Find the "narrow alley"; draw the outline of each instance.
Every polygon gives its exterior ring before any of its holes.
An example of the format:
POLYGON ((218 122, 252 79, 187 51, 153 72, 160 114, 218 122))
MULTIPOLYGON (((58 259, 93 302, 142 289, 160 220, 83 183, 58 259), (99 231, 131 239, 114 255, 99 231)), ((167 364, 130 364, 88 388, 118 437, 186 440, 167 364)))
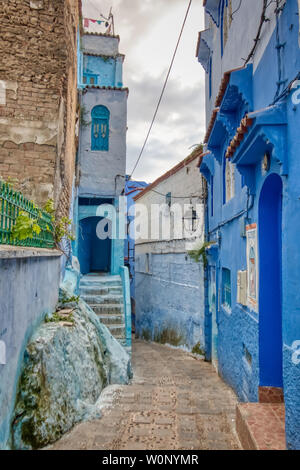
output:
MULTIPOLYGON (((135 453, 162 456, 163 462, 136 459, 136 463, 163 464, 165 455, 190 454, 193 466, 200 450, 300 450, 300 251, 299 247, 300 217, 300 0, 0 0, 0 451, 26 451, 35 458, 34 450, 96 450, 82 455, 92 455, 101 465, 101 456, 135 453)), ((124 465, 116 456, 113 465, 124 465)))
MULTIPOLYGON (((235 412, 237 400, 229 387, 224 384, 210 364, 194 358, 191 354, 162 345, 136 340, 133 344, 133 359, 134 377, 132 385, 112 387, 113 393, 106 399, 107 407, 103 411, 102 419, 90 422, 81 423, 49 449, 53 450, 206 450, 236 450, 240 448, 235 432, 235 412)), ((107 395, 108 389, 103 392, 107 395)))

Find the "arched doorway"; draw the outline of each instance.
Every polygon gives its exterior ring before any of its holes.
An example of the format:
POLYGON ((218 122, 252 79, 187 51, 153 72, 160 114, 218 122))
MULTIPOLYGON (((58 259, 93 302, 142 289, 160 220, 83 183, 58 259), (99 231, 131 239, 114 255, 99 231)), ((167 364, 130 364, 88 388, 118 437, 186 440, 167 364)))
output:
POLYGON ((282 337, 282 284, 281 280, 282 250, 282 181, 279 175, 275 174, 271 174, 266 180, 261 191, 259 203, 259 257, 260 261, 259 290, 259 356, 260 378, 260 386, 279 387, 283 387, 282 368, 282 356, 283 352, 282 337))
MULTIPOLYGON (((79 228, 79 242, 78 255, 82 274, 86 274, 100 272, 110 272, 111 268, 111 238, 107 237, 104 241, 97 236, 97 225, 104 218, 98 217, 89 217, 80 221, 79 228)), ((111 221, 107 221, 108 225, 111 221)))

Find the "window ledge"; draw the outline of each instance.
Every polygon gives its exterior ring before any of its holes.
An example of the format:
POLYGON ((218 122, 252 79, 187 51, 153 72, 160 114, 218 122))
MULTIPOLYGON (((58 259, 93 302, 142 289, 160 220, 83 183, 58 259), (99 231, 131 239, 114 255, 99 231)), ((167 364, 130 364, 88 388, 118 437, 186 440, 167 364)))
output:
POLYGON ((226 307, 228 306, 222 304, 222 309, 224 313, 228 316, 231 316, 232 313, 232 309, 230 307, 226 307))
POLYGON ((58 250, 54 249, 50 249, 31 247, 21 247, 5 245, 0 245, 0 259, 12 259, 19 258, 42 257, 61 257, 63 253, 58 250))

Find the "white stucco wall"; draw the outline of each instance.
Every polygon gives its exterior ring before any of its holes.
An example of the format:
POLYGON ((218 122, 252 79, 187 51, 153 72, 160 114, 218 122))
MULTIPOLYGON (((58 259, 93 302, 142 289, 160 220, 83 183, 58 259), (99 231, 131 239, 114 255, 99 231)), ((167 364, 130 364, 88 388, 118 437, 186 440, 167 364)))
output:
MULTIPOLYGON (((148 226, 148 238, 143 236, 136 240, 136 250, 137 254, 150 252, 153 253, 181 253, 186 252, 187 246, 190 250, 204 241, 204 208, 202 196, 203 196, 203 181, 198 166, 198 157, 157 185, 151 190, 147 192, 136 201, 136 227, 140 222, 143 227, 148 226), (180 239, 175 238, 172 232, 173 222, 171 222, 171 236, 166 236, 160 229, 160 241, 154 240, 151 234, 151 230, 158 219, 151 214, 152 205, 164 205, 166 201, 165 195, 171 191, 172 197, 171 204, 180 206, 183 215, 190 217, 190 213, 185 206, 191 207, 191 202, 195 210, 198 205, 197 234, 186 239, 184 237, 180 239), (140 213, 139 205, 143 206, 140 213)), ((167 207, 163 208, 161 216, 164 223, 168 223, 170 215, 170 210, 167 207)), ((188 223, 186 220, 186 227, 188 223)))
POLYGON ((126 162, 126 145, 127 123, 127 100, 128 94, 126 90, 109 90, 94 88, 90 88, 82 96, 81 104, 84 110, 84 119, 88 124, 80 128, 80 143, 79 158, 80 176, 79 195, 90 197, 98 196, 112 197, 119 196, 123 191, 125 184, 126 162), (110 112, 109 139, 109 151, 91 151, 91 110, 98 105, 102 105, 107 107, 110 112))
POLYGON ((83 52, 107 56, 114 56, 118 54, 119 50, 119 38, 111 36, 112 37, 107 37, 102 35, 92 34, 84 35, 82 39, 82 48, 83 52))

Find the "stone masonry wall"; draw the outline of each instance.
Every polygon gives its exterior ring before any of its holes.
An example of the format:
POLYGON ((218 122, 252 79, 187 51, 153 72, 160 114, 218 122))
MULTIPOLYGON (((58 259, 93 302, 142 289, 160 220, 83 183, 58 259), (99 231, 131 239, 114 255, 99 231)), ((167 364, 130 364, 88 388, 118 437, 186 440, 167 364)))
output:
POLYGON ((79 20, 79 0, 0 0, 0 80, 6 92, 6 104, 0 104, 0 174, 5 180, 9 177, 19 180, 18 188, 28 197, 41 205, 49 198, 54 198, 59 214, 68 214, 74 171, 76 148, 75 130, 77 115, 77 76, 76 71, 77 57, 77 31, 79 20))

